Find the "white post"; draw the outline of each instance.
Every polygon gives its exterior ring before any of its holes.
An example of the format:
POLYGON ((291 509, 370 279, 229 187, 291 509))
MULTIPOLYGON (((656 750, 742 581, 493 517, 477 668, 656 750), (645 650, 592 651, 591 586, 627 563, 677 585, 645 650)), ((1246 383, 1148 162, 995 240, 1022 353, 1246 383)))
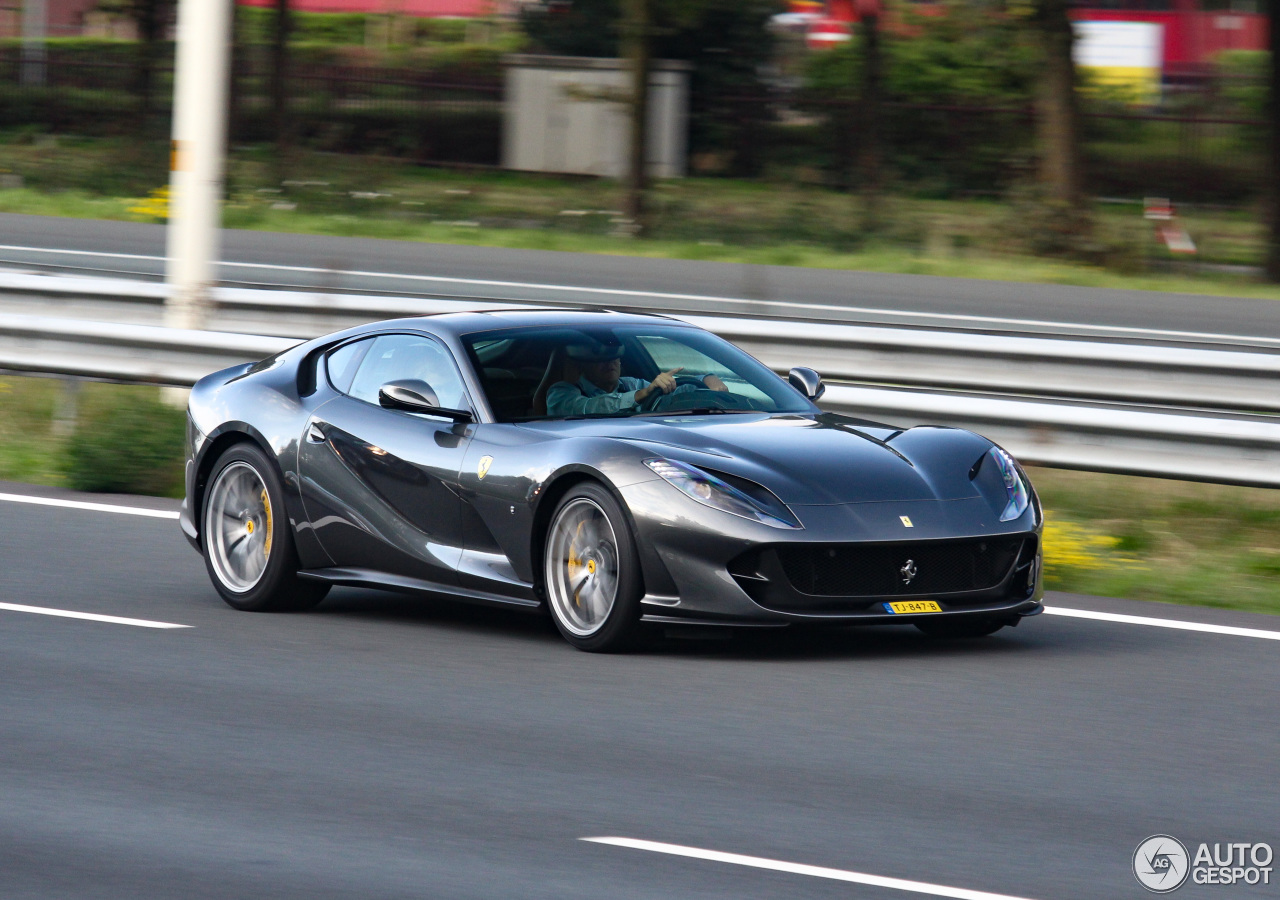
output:
POLYGON ((231 0, 180 0, 178 8, 178 33, 172 134, 166 283, 169 289, 165 320, 169 327, 202 328, 210 305, 210 293, 216 279, 225 156, 229 46, 232 6, 231 0))
POLYGON ((23 7, 20 83, 24 86, 43 86, 46 82, 46 66, 47 8, 46 0, 25 0, 23 7))

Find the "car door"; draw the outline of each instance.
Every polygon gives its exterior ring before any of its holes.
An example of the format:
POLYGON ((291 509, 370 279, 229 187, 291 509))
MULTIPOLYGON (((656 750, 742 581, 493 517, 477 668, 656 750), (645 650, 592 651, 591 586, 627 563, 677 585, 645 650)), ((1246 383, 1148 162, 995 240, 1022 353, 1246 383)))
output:
POLYGON ((433 387, 443 407, 470 410, 472 405, 452 354, 442 342, 420 333, 385 334, 339 348, 328 356, 328 371, 337 395, 317 408, 299 441, 299 476, 308 519, 320 544, 337 567, 367 569, 445 584, 456 584, 456 569, 463 547, 458 473, 475 425, 441 417, 381 408, 377 390, 389 381, 416 378, 433 387))

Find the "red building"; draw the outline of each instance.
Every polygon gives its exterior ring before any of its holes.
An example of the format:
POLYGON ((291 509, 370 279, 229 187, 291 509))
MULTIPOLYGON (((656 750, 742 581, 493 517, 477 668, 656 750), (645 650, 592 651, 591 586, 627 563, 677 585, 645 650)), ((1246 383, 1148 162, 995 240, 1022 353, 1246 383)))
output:
POLYGON ((1267 45, 1267 20, 1265 15, 1250 11, 1204 10, 1201 0, 1115 0, 1105 4, 1082 4, 1072 11, 1072 17, 1077 20, 1139 22, 1160 24, 1163 31, 1163 70, 1166 77, 1181 77, 1199 75, 1210 65, 1217 54, 1226 50, 1264 50, 1267 45))
MULTIPOLYGON (((1203 72, 1217 54, 1225 50, 1264 50, 1267 42, 1267 18, 1256 11, 1255 0, 1233 0, 1231 9, 1205 9, 1210 5, 1220 5, 1224 0, 1105 0, 1083 0, 1071 12, 1073 19, 1081 21, 1107 21, 1152 23, 1161 25, 1163 34, 1163 70, 1166 77, 1194 76, 1203 72)), ((850 25, 858 20, 859 0, 791 0, 791 13, 810 16, 813 23, 810 27, 820 34, 851 33, 850 25)), ((927 0, 918 0, 916 6, 922 10, 934 5, 927 0)), ((835 42, 828 36, 827 43, 835 42)))

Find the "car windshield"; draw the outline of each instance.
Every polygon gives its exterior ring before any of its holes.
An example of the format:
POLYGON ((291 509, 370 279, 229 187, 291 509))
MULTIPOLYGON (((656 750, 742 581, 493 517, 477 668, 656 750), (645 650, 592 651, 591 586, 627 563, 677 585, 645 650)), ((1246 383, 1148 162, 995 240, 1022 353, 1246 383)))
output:
POLYGON ((498 422, 594 417, 621 417, 670 414, 701 415, 765 412, 809 413, 817 409, 785 381, 749 355, 711 333, 693 327, 659 324, 604 326, 544 326, 475 333, 462 338, 498 422))

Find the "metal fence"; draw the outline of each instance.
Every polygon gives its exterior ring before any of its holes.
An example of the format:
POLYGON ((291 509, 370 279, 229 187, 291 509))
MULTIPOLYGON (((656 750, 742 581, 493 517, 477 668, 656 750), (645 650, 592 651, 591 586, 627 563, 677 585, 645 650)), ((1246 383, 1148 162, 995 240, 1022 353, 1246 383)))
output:
MULTIPOLYGON (((301 146, 328 151, 395 156, 424 162, 496 165, 501 158, 503 87, 500 73, 486 68, 449 70, 318 64, 302 54, 294 63, 289 81, 290 138, 301 146)), ((1243 203, 1255 199, 1264 181, 1264 127, 1255 119, 1190 112, 1169 114, 1122 108, 1092 109, 1083 114, 1088 187, 1097 196, 1137 198, 1156 194, 1188 201, 1243 203)), ((693 96, 690 117, 691 172, 752 177, 788 173, 790 178, 853 189, 865 175, 858 164, 865 134, 858 102, 785 90, 762 96, 693 96)), ((878 119, 881 171, 886 186, 929 196, 998 195, 1029 172, 1034 158, 1034 113, 1029 108, 889 102, 882 105, 878 119)), ((45 85, 22 84, 19 47, 0 48, 0 127, 31 126, 81 134, 138 134, 138 112, 147 109, 154 138, 167 138, 172 76, 170 51, 165 47, 151 72, 146 99, 138 46, 122 42, 106 56, 51 47, 45 85)), ((231 141, 242 144, 274 140, 277 127, 270 96, 270 64, 265 47, 236 47, 231 89, 231 141)))
MULTIPOLYGON (((1092 109, 1082 111, 1082 142, 1088 189, 1097 196, 1139 199, 1149 195, 1172 196, 1184 201, 1240 203, 1257 198, 1264 170, 1264 122, 1255 119, 1190 112, 1168 113, 1137 109, 1092 109)), ((888 102, 879 108, 877 124, 881 177, 887 185, 933 196, 998 195, 1031 173, 1035 156, 1035 112, 1027 107, 888 102)), ((732 98, 695 108, 692 170, 754 176, 789 167, 809 180, 856 189, 865 174, 860 162, 865 146, 862 109, 857 101, 782 93, 769 96, 732 98)))
MULTIPOLYGON (((426 163, 455 162, 496 166, 501 156, 502 86, 492 79, 443 80, 438 73, 402 68, 366 66, 325 66, 301 63, 293 66, 288 81, 290 139, 301 146, 324 151, 398 156, 426 163)), ((138 53, 121 53, 110 59, 90 59, 78 54, 51 52, 42 84, 23 83, 20 49, 0 47, 0 128, 38 126, 52 131, 89 135, 140 135, 162 140, 168 135, 172 93, 172 58, 168 49, 146 72, 138 53)), ((270 92, 270 69, 264 53, 242 51, 236 56, 231 78, 229 136, 233 144, 275 140, 277 125, 270 92)))

